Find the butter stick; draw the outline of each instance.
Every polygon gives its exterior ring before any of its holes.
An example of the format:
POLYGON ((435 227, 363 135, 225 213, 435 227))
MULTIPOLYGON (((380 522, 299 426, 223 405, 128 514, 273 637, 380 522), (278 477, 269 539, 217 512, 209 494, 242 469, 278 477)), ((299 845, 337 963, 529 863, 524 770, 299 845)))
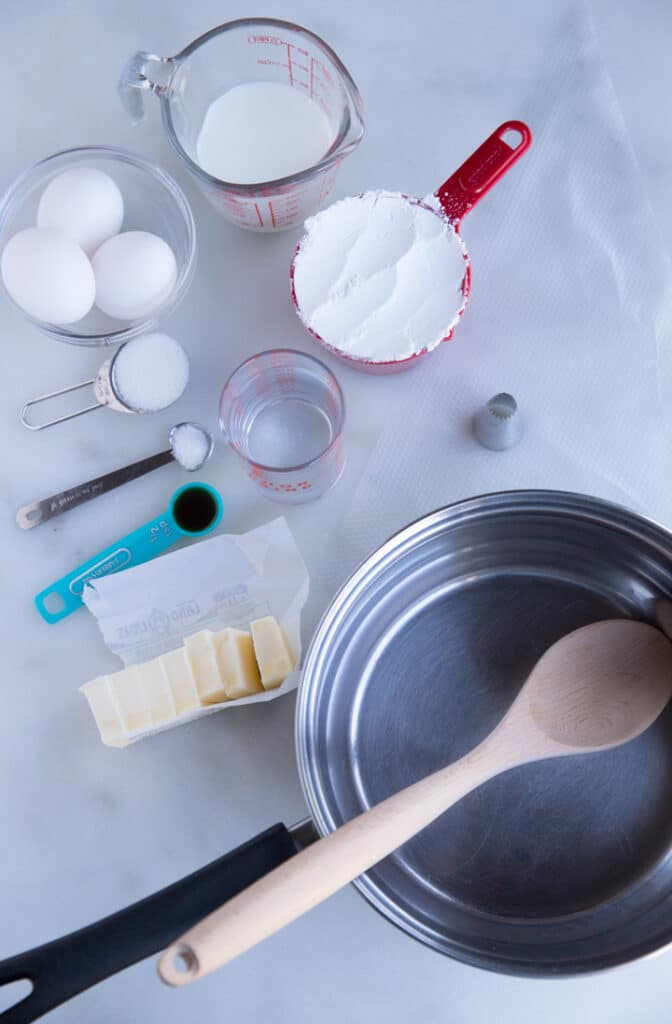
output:
POLYGON ((229 699, 240 699, 262 691, 260 673, 257 665, 251 634, 231 627, 212 634, 220 674, 225 691, 229 699))
POLYGON ((116 702, 119 713, 125 730, 130 733, 143 730, 151 726, 152 718, 147 698, 136 666, 131 666, 113 675, 108 677, 111 693, 116 702))
POLYGON ((122 746, 126 745, 124 726, 115 701, 110 690, 108 676, 101 676, 83 685, 80 689, 86 698, 99 731, 102 742, 109 746, 122 746))
POLYGON ((261 676, 261 681, 265 691, 278 687, 295 668, 295 662, 284 632, 274 617, 268 616, 251 622, 250 626, 255 654, 261 676))
POLYGON ((181 647, 162 655, 159 659, 170 687, 177 715, 191 711, 201 706, 194 678, 185 647, 181 647))
POLYGON ((221 702, 227 700, 227 694, 222 680, 213 642, 213 635, 210 630, 204 630, 185 638, 186 652, 196 685, 199 698, 202 704, 207 705, 221 702))
POLYGON ((162 666, 160 659, 156 659, 137 666, 138 675, 140 684, 144 689, 146 702, 149 708, 152 725, 159 725, 176 717, 176 709, 170 685, 162 666))

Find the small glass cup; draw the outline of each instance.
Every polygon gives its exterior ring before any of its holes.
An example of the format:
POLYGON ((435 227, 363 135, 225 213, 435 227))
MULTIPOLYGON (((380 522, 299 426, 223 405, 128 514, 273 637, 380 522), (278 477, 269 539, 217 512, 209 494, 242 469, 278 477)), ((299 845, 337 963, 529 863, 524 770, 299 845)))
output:
POLYGON ((335 52, 317 35, 297 25, 275 19, 251 18, 228 22, 199 37, 174 56, 164 57, 142 51, 129 58, 119 81, 120 96, 131 119, 137 124, 144 116, 144 94, 152 91, 160 100, 163 124, 168 140, 213 206, 232 222, 245 229, 266 232, 289 229, 320 208, 330 194, 341 162, 357 147, 364 133, 362 100, 353 79, 335 52), (254 184, 227 182, 210 175, 197 161, 197 140, 208 106, 223 93, 240 84, 259 81, 285 83, 311 97, 321 107, 331 126, 333 143, 317 164, 287 177, 254 184))
POLYGON ((344 398, 339 383, 331 371, 319 360, 309 355, 289 349, 276 349, 254 355, 237 368, 224 386, 220 402, 220 425, 225 440, 237 455, 247 476, 271 499, 290 504, 304 503, 320 497, 339 479, 344 466, 343 428, 345 416, 344 398))
POLYGON ((175 310, 184 297, 192 281, 196 263, 196 238, 194 220, 186 197, 175 181, 159 167, 129 151, 107 146, 92 146, 72 149, 54 154, 30 166, 14 181, 0 202, 0 253, 12 236, 24 228, 35 226, 39 200, 47 184, 59 173, 77 167, 93 167, 109 174, 121 190, 124 200, 123 231, 142 230, 155 233, 170 245, 175 255, 177 274, 174 286, 161 304, 148 317, 127 321, 116 320, 94 307, 83 319, 71 325, 56 325, 34 318, 21 309, 22 315, 41 331, 58 340, 82 346, 115 345, 152 330, 175 310))

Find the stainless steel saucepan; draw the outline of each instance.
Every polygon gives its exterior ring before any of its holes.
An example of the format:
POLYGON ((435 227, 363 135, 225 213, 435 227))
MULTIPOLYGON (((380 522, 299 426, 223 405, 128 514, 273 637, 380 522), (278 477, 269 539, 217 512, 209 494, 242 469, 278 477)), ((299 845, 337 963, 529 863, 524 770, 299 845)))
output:
MULTIPOLYGON (((474 498, 434 512, 401 531, 372 555, 341 589, 322 620, 307 654, 297 706, 296 735, 299 770, 312 821, 293 831, 279 825, 181 882, 81 931, 0 963, 0 984, 28 977, 34 992, 0 1017, 1 1024, 26 1024, 91 985, 166 946, 208 912, 294 854, 299 847, 464 753, 479 742, 501 717, 542 652, 563 635, 587 623, 605 618, 628 617, 652 622, 672 633, 672 534, 628 510, 589 497, 548 491, 519 491, 474 498)), ((668 709, 651 729, 629 745, 602 754, 521 768, 489 783, 354 883, 368 901, 407 933, 442 953, 481 967, 512 974, 546 976, 594 971, 640 958, 672 944, 672 709, 668 709)))

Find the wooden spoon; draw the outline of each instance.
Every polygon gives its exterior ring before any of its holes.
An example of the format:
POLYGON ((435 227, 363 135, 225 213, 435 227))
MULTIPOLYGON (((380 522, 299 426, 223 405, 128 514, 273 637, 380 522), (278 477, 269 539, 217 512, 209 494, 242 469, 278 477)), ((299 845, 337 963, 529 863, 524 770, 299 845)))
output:
POLYGON ((563 637, 541 657, 503 720, 482 743, 460 760, 397 793, 349 822, 283 864, 196 925, 162 954, 157 968, 165 983, 179 987, 200 978, 262 941, 337 891, 421 831, 465 795, 497 775, 519 765, 544 759, 607 750, 637 737, 658 717, 672 694, 672 643, 655 627, 629 620, 612 620, 589 625, 563 637))

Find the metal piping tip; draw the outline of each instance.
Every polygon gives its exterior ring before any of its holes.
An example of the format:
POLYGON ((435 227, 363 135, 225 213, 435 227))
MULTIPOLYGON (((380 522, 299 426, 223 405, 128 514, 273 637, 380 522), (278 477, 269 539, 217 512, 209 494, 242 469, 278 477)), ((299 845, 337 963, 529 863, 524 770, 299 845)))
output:
POLYGON ((473 431, 476 438, 483 447, 496 451, 504 450, 512 447, 518 443, 522 436, 523 430, 522 419, 516 401, 513 396, 507 393, 498 393, 490 399, 474 417, 473 424, 473 431))

